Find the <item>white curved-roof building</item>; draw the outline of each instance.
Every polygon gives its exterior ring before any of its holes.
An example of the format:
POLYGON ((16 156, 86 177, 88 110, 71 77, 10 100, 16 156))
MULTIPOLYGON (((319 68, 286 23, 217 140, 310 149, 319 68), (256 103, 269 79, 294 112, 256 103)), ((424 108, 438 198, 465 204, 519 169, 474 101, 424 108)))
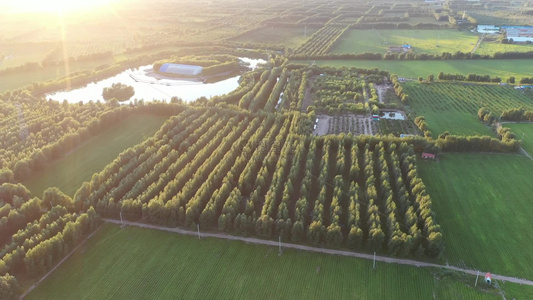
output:
POLYGON ((177 64, 171 63, 165 63, 160 67, 159 71, 162 72, 174 74, 179 75, 187 75, 192 76, 197 75, 201 73, 204 67, 192 65, 177 64))

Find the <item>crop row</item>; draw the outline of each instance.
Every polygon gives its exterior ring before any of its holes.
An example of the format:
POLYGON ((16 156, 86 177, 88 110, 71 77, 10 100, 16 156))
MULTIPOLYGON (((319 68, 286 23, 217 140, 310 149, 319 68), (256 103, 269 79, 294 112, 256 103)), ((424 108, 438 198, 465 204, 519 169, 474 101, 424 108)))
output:
POLYGON ((336 42, 340 37, 349 27, 338 26, 334 25, 327 25, 322 28, 311 36, 307 41, 298 48, 295 52, 296 55, 304 55, 308 56, 317 55, 327 55, 336 42))
POLYGON ((408 83, 403 85, 405 89, 410 96, 410 101, 417 110, 437 112, 447 112, 451 111, 460 112, 465 112, 474 114, 478 111, 480 107, 485 107, 496 113, 500 113, 505 110, 523 107, 533 110, 533 105, 529 99, 522 93, 510 87, 502 86, 448 83, 417 84, 415 83, 408 83))

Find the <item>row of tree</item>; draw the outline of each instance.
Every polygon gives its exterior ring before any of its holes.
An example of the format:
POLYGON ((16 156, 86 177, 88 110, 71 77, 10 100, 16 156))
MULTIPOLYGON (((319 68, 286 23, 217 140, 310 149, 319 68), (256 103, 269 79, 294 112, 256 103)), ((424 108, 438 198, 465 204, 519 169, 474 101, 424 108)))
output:
POLYGON ((443 52, 439 54, 409 52, 393 53, 390 52, 386 53, 342 53, 338 54, 328 53, 322 53, 318 54, 311 52, 307 52, 297 53, 290 56, 292 59, 299 60, 440 60, 463 59, 528 59, 533 58, 533 51, 529 52, 497 52, 492 55, 486 54, 477 54, 469 52, 464 52, 458 51, 453 53, 447 52, 443 52))

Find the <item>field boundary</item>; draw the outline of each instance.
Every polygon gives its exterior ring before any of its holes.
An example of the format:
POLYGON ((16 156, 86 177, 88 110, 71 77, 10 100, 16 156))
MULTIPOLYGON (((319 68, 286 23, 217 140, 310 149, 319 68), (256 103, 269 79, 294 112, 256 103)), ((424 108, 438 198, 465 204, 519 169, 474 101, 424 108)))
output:
POLYGON ((99 226, 90 234, 76 247, 67 255, 60 261, 49 271, 41 278, 27 289, 19 298, 19 300, 21 300, 22 299, 32 291, 43 281, 61 265, 75 252, 83 245, 85 244, 87 240, 91 238, 94 234, 102 228, 102 226, 99 226))
MULTIPOLYGON (((314 247, 288 243, 280 243, 275 241, 253 238, 229 235, 224 233, 200 233, 193 231, 177 228, 172 228, 136 222, 115 220, 113 219, 103 219, 105 222, 119 225, 123 224, 125 225, 158 230, 193 236, 206 237, 210 237, 229 240, 241 241, 247 243, 257 244, 277 247, 281 244, 281 248, 287 248, 306 251, 359 258, 394 264, 409 265, 419 267, 447 269, 473 275, 482 274, 486 273, 478 270, 465 269, 453 266, 430 263, 413 260, 388 257, 348 251, 314 247)), ((493 274, 493 279, 525 285, 533 286, 533 281, 519 278, 493 274)))

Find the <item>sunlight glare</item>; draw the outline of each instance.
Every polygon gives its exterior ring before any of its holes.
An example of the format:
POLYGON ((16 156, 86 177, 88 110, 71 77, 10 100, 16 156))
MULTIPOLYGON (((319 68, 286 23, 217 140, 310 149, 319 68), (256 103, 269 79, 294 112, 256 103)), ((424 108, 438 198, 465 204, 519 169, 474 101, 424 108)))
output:
POLYGON ((100 8, 116 0, 17 0, 9 3, 8 6, 13 10, 20 12, 65 12, 85 10, 91 10, 100 8))

